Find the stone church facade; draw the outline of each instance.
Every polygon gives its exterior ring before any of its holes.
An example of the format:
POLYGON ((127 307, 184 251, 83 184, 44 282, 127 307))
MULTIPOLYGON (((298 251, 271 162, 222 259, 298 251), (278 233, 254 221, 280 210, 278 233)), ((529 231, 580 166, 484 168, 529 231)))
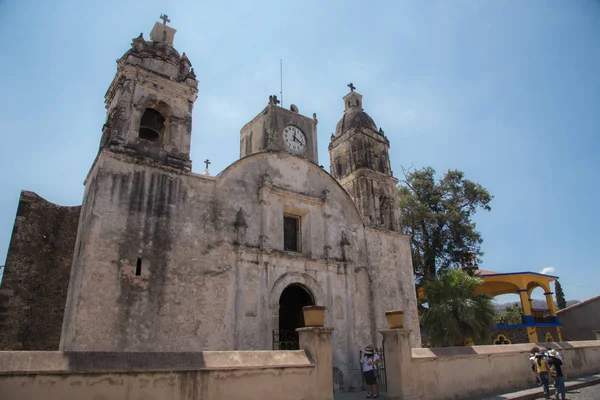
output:
MULTIPOLYGON (((389 140, 362 108, 362 96, 352 89, 344 98, 344 113, 329 144, 331 174, 318 165, 317 116, 307 117, 279 106, 275 97, 241 130, 240 159, 215 176, 191 172, 190 150, 192 109, 198 94, 198 82, 186 53, 180 54, 173 47, 175 29, 157 22, 147 42, 141 34, 117 63, 119 69, 106 95, 107 119, 102 131, 100 149, 85 182, 83 204, 70 213, 80 218, 67 229, 52 231, 72 238, 60 256, 43 271, 70 269, 69 280, 51 280, 54 309, 65 307, 59 346, 63 351, 180 351, 293 348, 296 338, 294 329, 302 325, 301 306, 318 304, 327 307, 326 325, 333 327, 333 357, 338 389, 351 390, 360 386, 359 348, 381 342, 378 330, 386 327, 384 311, 404 309, 407 329, 419 331, 409 238, 401 233, 396 187, 389 160, 389 140)), ((5 271, 6 318, 12 323, 0 327, 2 348, 40 349, 34 339, 24 346, 23 333, 33 318, 15 310, 24 305, 44 307, 44 299, 24 292, 28 274, 44 256, 22 261, 23 250, 32 253, 42 249, 22 234, 46 214, 17 216, 5 271)), ((420 338, 415 334, 411 345, 420 347, 420 338)), ((44 286, 44 280, 36 279, 36 285, 44 286)))

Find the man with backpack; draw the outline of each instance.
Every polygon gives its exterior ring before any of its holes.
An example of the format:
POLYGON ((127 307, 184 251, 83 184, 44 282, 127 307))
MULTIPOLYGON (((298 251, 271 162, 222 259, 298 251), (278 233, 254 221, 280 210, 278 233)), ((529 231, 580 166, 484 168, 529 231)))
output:
POLYGON ((563 400, 566 398, 565 383, 566 376, 562 359, 561 355, 553 349, 550 349, 547 354, 549 368, 549 372, 550 376, 554 378, 555 393, 556 399, 559 399, 559 393, 562 397, 560 398, 563 400))

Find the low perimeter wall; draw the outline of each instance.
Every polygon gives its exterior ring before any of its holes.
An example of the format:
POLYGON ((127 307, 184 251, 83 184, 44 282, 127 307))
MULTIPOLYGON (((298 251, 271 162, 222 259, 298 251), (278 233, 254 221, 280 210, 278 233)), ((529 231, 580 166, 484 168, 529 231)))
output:
MULTIPOLYGON (((440 348, 424 348, 412 349, 413 365, 416 372, 414 377, 421 399, 461 399, 516 388, 526 387, 536 382, 530 366, 529 353, 534 344, 518 344, 516 345, 506 345, 440 348)), ((565 360, 565 370, 568 377, 576 377, 600 372, 600 341, 582 341, 580 342, 544 343, 539 345, 550 347, 560 352, 565 360)))
POLYGON ((0 400, 62 400, 67 399, 88 400, 222 400, 227 399, 260 400, 333 400, 331 328, 301 328, 299 334, 301 351, 210 351, 193 353, 77 352, 0 352, 0 400))
MULTIPOLYGON (((439 400, 478 398, 498 392, 521 388, 535 384, 535 377, 531 369, 529 353, 534 344, 498 345, 438 348, 410 348, 410 337, 413 331, 401 329, 382 330, 384 345, 388 400, 408 399, 439 400)), ((552 348, 560 352, 564 359, 566 375, 572 378, 600 372, 600 340, 555 343, 540 343, 539 347, 552 348)))
POLYGON ((99 353, 25 352, 0 352, 0 396, 3 400, 76 399, 104 400, 135 399, 156 400, 160 399, 181 400, 216 399, 313 399, 311 391, 315 370, 305 351, 255 351, 249 352, 228 352, 176 353, 99 353))

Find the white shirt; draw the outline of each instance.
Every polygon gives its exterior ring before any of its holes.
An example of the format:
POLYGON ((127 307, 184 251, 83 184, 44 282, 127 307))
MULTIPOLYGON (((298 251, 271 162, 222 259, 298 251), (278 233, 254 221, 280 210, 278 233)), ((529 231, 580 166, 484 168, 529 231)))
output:
POLYGON ((364 373, 365 372, 370 371, 374 369, 374 365, 369 365, 368 366, 368 362, 372 362, 374 364, 377 360, 381 360, 378 354, 374 354, 373 356, 368 356, 364 354, 363 355, 361 361, 364 373))

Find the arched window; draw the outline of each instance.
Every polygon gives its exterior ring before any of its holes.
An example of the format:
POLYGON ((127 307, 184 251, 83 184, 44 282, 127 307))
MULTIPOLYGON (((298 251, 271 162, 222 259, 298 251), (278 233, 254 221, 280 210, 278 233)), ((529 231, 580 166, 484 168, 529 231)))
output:
POLYGON ((152 108, 147 108, 144 112, 141 121, 139 131, 139 138, 150 141, 155 141, 159 139, 164 130, 165 117, 158 111, 152 108))

